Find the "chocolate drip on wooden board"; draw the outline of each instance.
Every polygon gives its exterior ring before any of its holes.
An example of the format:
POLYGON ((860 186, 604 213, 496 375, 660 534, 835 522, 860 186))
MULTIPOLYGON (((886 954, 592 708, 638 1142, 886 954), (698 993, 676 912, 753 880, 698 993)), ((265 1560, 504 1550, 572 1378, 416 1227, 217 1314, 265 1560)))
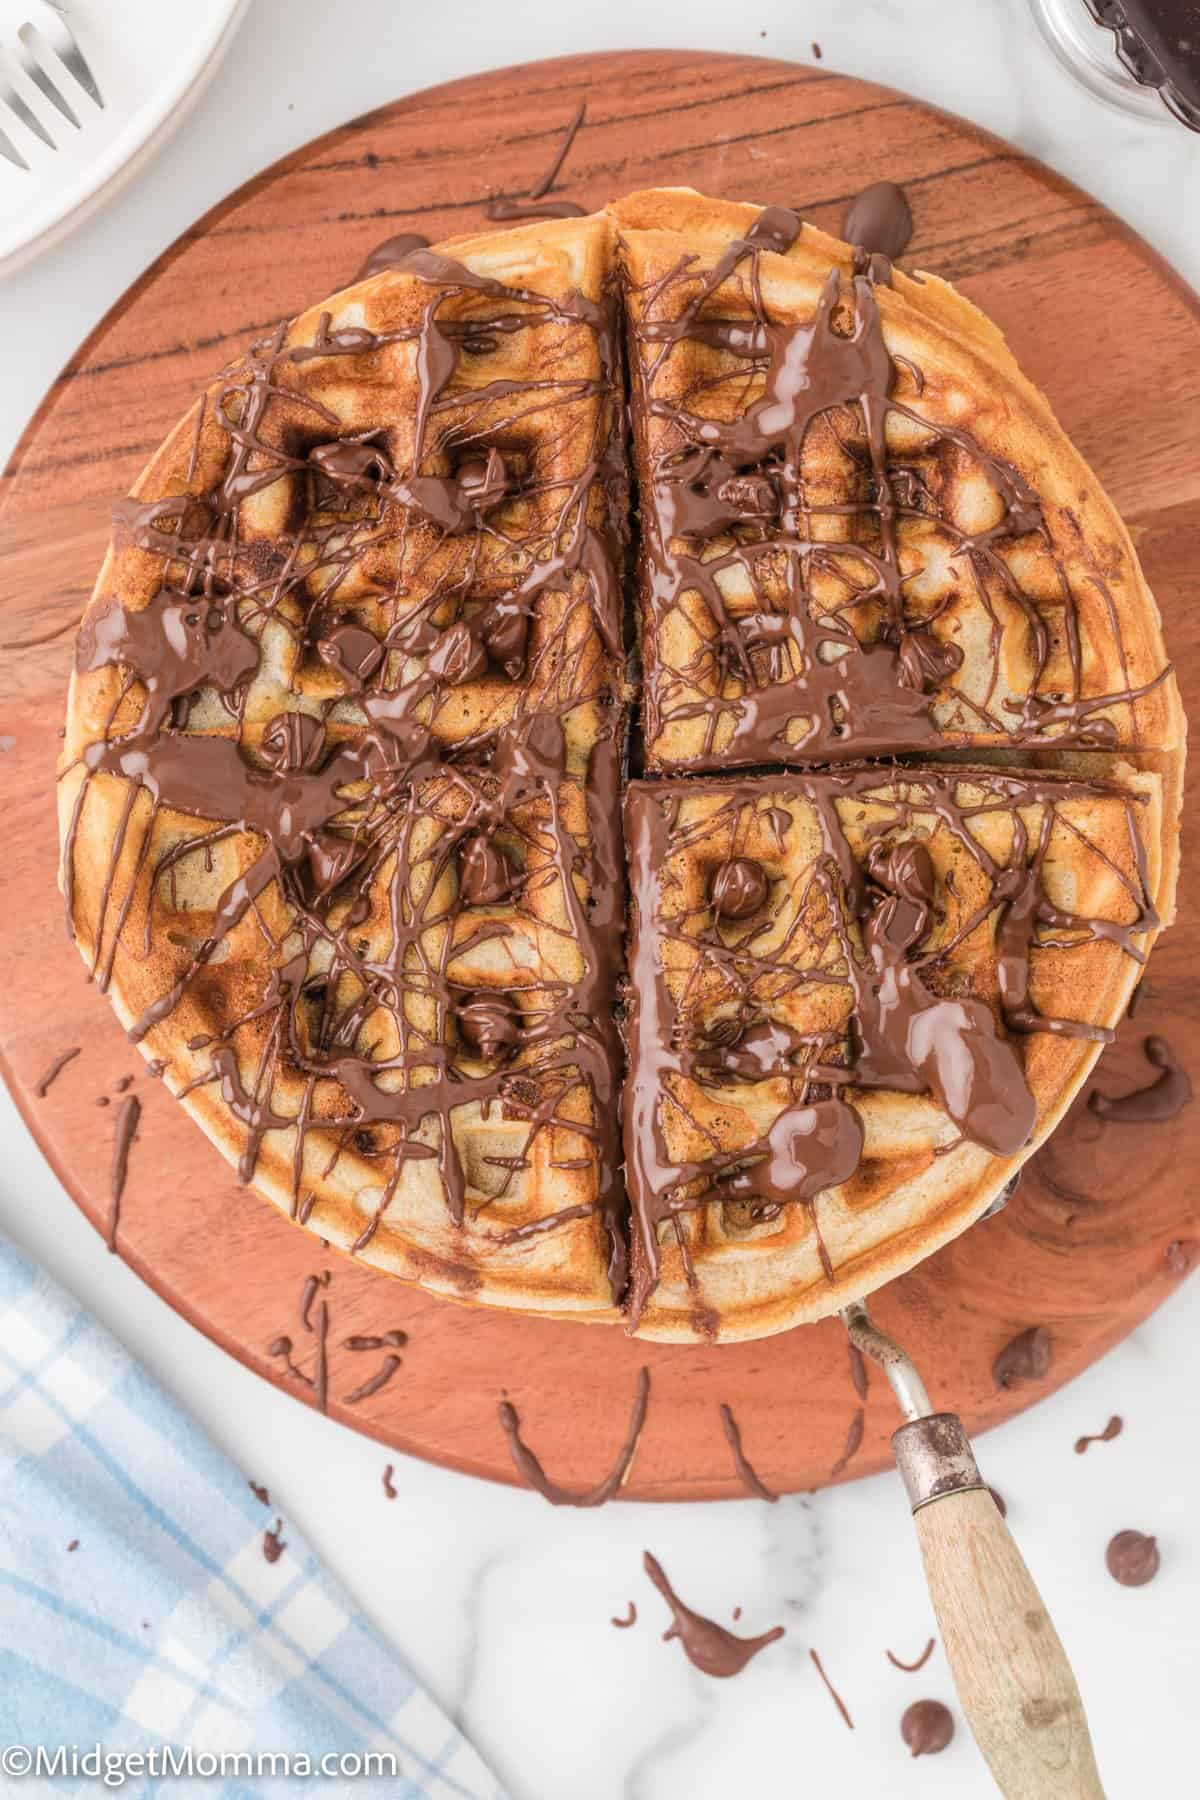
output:
POLYGON ((501 1426, 508 1440, 514 1464, 525 1481, 534 1488, 552 1505, 589 1508, 604 1504, 615 1497, 629 1473, 645 1423, 650 1393, 649 1369, 643 1368, 639 1373, 636 1395, 625 1439, 609 1472, 592 1488, 580 1491, 565 1488, 547 1475, 538 1458, 521 1436, 519 1415, 510 1401, 502 1401, 498 1409, 501 1426))
POLYGON ((740 1428, 731 1408, 723 1402, 719 1408, 723 1432, 729 1445, 736 1472, 749 1493, 755 1497, 769 1503, 776 1503, 780 1496, 766 1485, 746 1456, 742 1441, 740 1428))
POLYGON ((1143 1053, 1148 1061, 1161 1072, 1148 1085, 1121 1096, 1108 1096, 1094 1088, 1088 1096, 1088 1109, 1095 1116, 1108 1122, 1123 1124, 1155 1124, 1170 1121, 1192 1101, 1193 1093, 1190 1076, 1178 1061, 1169 1043, 1162 1036, 1150 1035, 1143 1042, 1143 1053))
POLYGON ((535 184, 524 199, 493 196, 487 203, 485 215, 489 220, 499 222, 518 221, 542 218, 564 218, 585 216, 587 209, 568 199, 553 200, 549 196, 571 150, 577 135, 586 118, 586 102, 581 102, 565 132, 563 140, 547 172, 535 184))

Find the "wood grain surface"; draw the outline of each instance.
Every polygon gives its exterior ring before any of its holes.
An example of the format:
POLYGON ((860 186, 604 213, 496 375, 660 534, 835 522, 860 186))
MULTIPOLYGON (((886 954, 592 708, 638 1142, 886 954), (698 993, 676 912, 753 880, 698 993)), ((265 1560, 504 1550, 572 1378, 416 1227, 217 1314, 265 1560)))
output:
MULTIPOLYGON (((909 189, 917 230, 906 262, 948 275, 996 319, 1127 517, 1160 602, 1188 704, 1200 678, 1195 572, 1200 565, 1200 327, 1196 298, 1106 210, 1000 142, 908 98, 815 68, 735 56, 661 51, 580 57, 501 71, 416 95, 318 140, 254 180, 184 234, 101 323, 49 391, 0 486, 0 732, 7 888, 0 939, 0 1056, 19 1105, 64 1186, 100 1231, 109 1228, 109 1164, 124 1075, 143 1104, 117 1236, 117 1251, 179 1312, 254 1369, 312 1404, 320 1391, 321 1335, 298 1318, 307 1277, 328 1273, 309 1315, 315 1328, 326 1305, 327 1410, 397 1449, 484 1476, 515 1480, 496 1405, 507 1393, 531 1442, 556 1480, 586 1487, 605 1470, 623 1434, 640 1366, 652 1371, 649 1417, 626 1493, 637 1498, 741 1497, 717 1407, 733 1406, 749 1459, 772 1488, 798 1491, 830 1480, 859 1408, 842 1329, 834 1321, 754 1344, 705 1349, 637 1345, 613 1329, 505 1317, 427 1297, 322 1247, 245 1189, 181 1110, 147 1074, 66 939, 55 881, 54 770, 74 628, 102 555, 110 507, 193 396, 252 337, 350 279, 375 241, 406 228, 437 238, 481 226, 486 195, 530 187, 582 98, 589 110, 560 188, 591 206, 640 185, 676 182, 734 198, 786 202, 835 231, 850 196, 885 175, 909 189), (353 1399, 383 1361, 348 1338, 405 1329, 403 1365, 379 1392, 353 1399), (82 1047, 42 1098, 33 1087, 57 1055, 82 1047), (293 1374, 268 1349, 281 1334, 293 1339, 293 1374)), ((1079 1106, 1028 1172, 1015 1202, 878 1297, 877 1318, 915 1353, 937 1403, 960 1411, 972 1431, 998 1422, 1087 1366, 1143 1319, 1180 1280, 1200 1248, 1199 1193, 1200 1105, 1155 1128, 1103 1124, 1079 1106), (1019 1328, 1046 1324, 1054 1352, 1048 1379, 999 1393, 990 1376, 993 1355, 1019 1328)), ((1100 1065, 1099 1086, 1118 1093, 1149 1078, 1138 1047, 1145 1031, 1164 1032, 1188 1066, 1200 1068, 1196 902, 1185 879, 1181 920, 1156 951, 1142 1005, 1100 1065)), ((862 1443, 839 1479, 884 1467, 896 1415, 883 1382, 871 1380, 862 1443)))

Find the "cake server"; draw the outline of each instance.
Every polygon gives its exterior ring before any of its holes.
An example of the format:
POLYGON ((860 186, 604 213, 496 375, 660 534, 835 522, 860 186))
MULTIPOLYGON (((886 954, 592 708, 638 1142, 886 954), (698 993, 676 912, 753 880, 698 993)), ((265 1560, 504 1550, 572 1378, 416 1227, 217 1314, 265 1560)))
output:
POLYGON ((970 1441, 957 1414, 934 1411, 921 1377, 907 1353, 874 1324, 864 1302, 856 1301, 839 1311, 853 1344, 883 1369, 905 1420, 890 1440, 912 1510, 929 1591, 959 1699, 972 1731, 1005 1800, 1105 1800, 1082 1701, 1069 1661, 1036 1586, 975 1461, 970 1441))

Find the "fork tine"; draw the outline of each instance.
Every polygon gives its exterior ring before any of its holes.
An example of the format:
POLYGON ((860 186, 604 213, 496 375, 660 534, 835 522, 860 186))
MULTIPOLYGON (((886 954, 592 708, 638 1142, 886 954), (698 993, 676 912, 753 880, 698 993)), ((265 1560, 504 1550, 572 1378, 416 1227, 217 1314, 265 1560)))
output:
POLYGON ((4 132, 0 129, 0 154, 20 168, 29 173, 29 165, 4 132))
POLYGON ((0 102, 5 103, 21 122, 46 144, 52 150, 56 150, 57 146, 45 127, 4 75, 0 72, 0 102))
POLYGON ((26 23, 18 33, 18 56, 22 67, 28 77, 43 94, 76 129, 80 129, 79 119, 39 62, 31 42, 34 36, 32 28, 26 23))
POLYGON ((98 85, 65 16, 65 7, 57 0, 44 0, 45 8, 52 17, 45 22, 46 33, 60 59, 79 84, 102 110, 106 105, 98 85))

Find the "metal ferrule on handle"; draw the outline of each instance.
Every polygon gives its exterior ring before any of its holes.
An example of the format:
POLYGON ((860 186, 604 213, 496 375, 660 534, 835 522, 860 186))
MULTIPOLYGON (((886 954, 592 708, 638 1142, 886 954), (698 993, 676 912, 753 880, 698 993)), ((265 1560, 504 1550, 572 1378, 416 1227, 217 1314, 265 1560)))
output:
POLYGON ((891 1439, 897 1465, 913 1512, 950 1494, 986 1487, 975 1460, 970 1442, 958 1415, 940 1411, 911 1421, 898 1429, 891 1439))

